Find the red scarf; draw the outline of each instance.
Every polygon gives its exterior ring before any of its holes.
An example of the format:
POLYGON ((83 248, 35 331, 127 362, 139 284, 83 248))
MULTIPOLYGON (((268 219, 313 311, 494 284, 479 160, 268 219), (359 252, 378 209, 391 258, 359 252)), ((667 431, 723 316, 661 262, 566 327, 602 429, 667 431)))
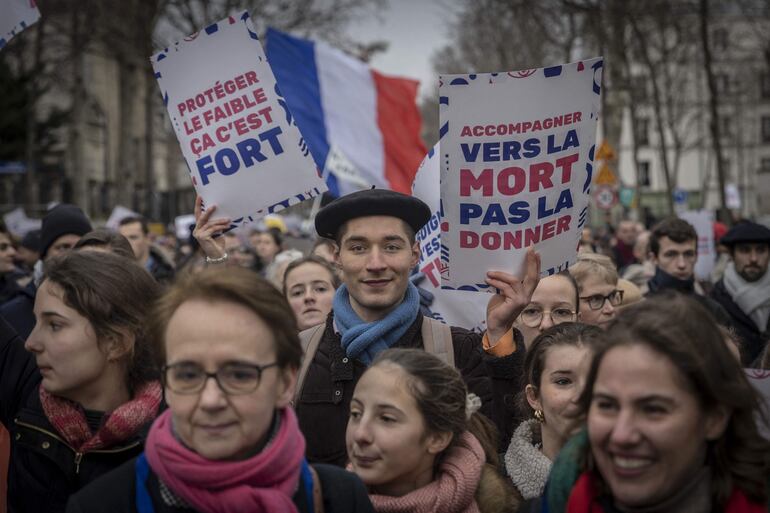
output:
POLYGON ((40 385, 39 396, 45 415, 55 429, 76 452, 81 453, 108 448, 127 440, 140 431, 142 427, 152 421, 157 416, 162 394, 162 389, 159 382, 152 381, 142 385, 137 389, 133 399, 121 405, 111 413, 107 413, 97 433, 93 434, 89 428, 82 406, 72 401, 49 393, 40 385))
POLYGON ((251 458, 237 461, 216 461, 207 459, 187 448, 177 439, 172 431, 171 412, 167 410, 157 418, 150 430, 145 447, 145 455, 150 466, 160 480, 200 513, 227 513, 298 512, 292 498, 299 484, 300 472, 305 450, 305 440, 299 429, 296 417, 291 407, 279 411, 281 418, 279 430, 264 450, 251 458))
MULTIPOLYGON (((603 513, 603 510, 596 499, 596 488, 592 476, 590 472, 585 472, 579 477, 572 490, 568 500, 566 513, 603 513)), ((725 513, 766 513, 767 511, 763 505, 749 501, 742 491, 737 488, 735 488, 724 510, 725 513)))

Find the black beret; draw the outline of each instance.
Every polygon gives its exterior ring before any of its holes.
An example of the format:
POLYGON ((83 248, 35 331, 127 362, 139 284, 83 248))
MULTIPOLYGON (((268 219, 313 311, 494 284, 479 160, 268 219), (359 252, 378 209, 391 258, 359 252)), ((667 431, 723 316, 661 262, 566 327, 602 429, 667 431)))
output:
POLYGON ((335 239, 338 231, 343 224, 352 219, 368 216, 392 216, 403 220, 417 233, 428 221, 431 216, 431 211, 427 204, 415 197, 385 189, 369 189, 355 192, 334 200, 319 211, 315 219, 315 225, 318 236, 335 239))
POLYGON ((47 212, 42 221, 41 231, 40 252, 41 258, 45 258, 47 252, 50 247, 59 237, 70 234, 82 236, 91 231, 92 227, 90 221, 84 213, 78 206, 70 204, 59 204, 47 212))
POLYGON ((718 242, 727 246, 733 246, 739 243, 766 243, 770 244, 770 230, 764 225, 749 221, 744 221, 737 224, 728 231, 718 242))

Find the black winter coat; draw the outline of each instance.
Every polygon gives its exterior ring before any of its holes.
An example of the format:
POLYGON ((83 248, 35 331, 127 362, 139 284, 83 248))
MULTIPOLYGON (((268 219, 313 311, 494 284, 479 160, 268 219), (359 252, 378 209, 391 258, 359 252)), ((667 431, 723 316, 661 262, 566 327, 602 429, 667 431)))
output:
POLYGON ((10 432, 11 446, 8 474, 8 513, 52 513, 63 512, 70 495, 95 479, 141 453, 143 446, 143 433, 121 445, 112 449, 79 454, 61 438, 45 416, 39 397, 39 386, 42 378, 31 354, 24 349, 23 342, 6 322, 0 317, 0 420, 10 432))
POLYGON ((14 296, 0 306, 0 314, 14 330, 22 340, 26 340, 34 328, 36 322, 34 314, 34 306, 37 289, 33 279, 24 288, 19 290, 14 296))
MULTIPOLYGON (((307 457, 309 461, 335 464, 343 467, 347 462, 345 434, 353 392, 356 384, 367 368, 363 362, 348 358, 341 344, 341 338, 333 329, 333 312, 327 319, 324 333, 318 349, 306 375, 302 394, 295 407, 301 429, 307 441, 307 457)), ((507 444, 511 437, 515 412, 515 397, 519 390, 524 357, 524 344, 520 333, 514 329, 517 350, 510 355, 499 358, 486 354, 482 347, 482 335, 460 328, 452 327, 452 334, 455 364, 471 391, 482 399, 482 412, 494 422, 500 432, 500 440, 507 444)), ((423 317, 419 316, 393 348, 424 348, 421 333, 423 317)))
MULTIPOLYGON (((71 497, 66 509, 67 513, 136 513, 136 484, 135 459, 124 464, 71 497)), ((313 465, 321 483, 325 513, 374 513, 365 488, 363 484, 356 475, 339 468, 327 465, 313 465)), ((193 513, 191 509, 175 507, 166 505, 161 496, 159 480, 150 468, 145 484, 154 508, 154 513, 193 513)), ((299 513, 309 512, 309 502, 313 499, 308 497, 306 483, 302 480, 293 499, 299 513)))
POLYGON ((758 328, 752 319, 746 315, 732 299, 724 284, 724 280, 720 279, 712 290, 711 295, 712 299, 719 303, 730 316, 732 321, 732 325, 741 340, 741 349, 742 363, 747 367, 752 366, 753 362, 759 357, 763 350, 770 340, 770 324, 762 333, 758 328))

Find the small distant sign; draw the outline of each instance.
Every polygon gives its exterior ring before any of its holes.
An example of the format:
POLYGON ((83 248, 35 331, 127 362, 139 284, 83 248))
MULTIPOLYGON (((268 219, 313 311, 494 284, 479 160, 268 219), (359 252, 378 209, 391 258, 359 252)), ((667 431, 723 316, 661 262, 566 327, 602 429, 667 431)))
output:
POLYGON ((611 169, 607 164, 602 164, 599 170, 599 172, 595 181, 595 185, 604 185, 613 186, 617 184, 617 178, 614 173, 611 169))
POLYGON ((595 188, 594 197, 597 207, 603 210, 609 210, 617 204, 618 198, 616 192, 612 187, 605 185, 600 185, 595 188))
POLYGON ((26 171, 26 163, 19 161, 0 161, 0 174, 24 174, 26 171))
POLYGON ((616 158, 616 154, 610 145, 607 140, 604 140, 598 150, 595 156, 595 160, 613 160, 616 158))

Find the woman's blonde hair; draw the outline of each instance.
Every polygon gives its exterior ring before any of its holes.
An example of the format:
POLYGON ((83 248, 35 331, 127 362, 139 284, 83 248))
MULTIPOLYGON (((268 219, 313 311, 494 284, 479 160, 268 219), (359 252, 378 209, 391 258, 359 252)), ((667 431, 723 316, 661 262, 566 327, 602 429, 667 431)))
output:
POLYGON ((616 285, 618 281, 619 277, 616 267, 609 257, 596 253, 580 253, 577 257, 577 261, 573 266, 569 267, 569 271, 577 282, 579 291, 582 292, 583 288, 583 284, 589 277, 596 276, 609 285, 616 285))

